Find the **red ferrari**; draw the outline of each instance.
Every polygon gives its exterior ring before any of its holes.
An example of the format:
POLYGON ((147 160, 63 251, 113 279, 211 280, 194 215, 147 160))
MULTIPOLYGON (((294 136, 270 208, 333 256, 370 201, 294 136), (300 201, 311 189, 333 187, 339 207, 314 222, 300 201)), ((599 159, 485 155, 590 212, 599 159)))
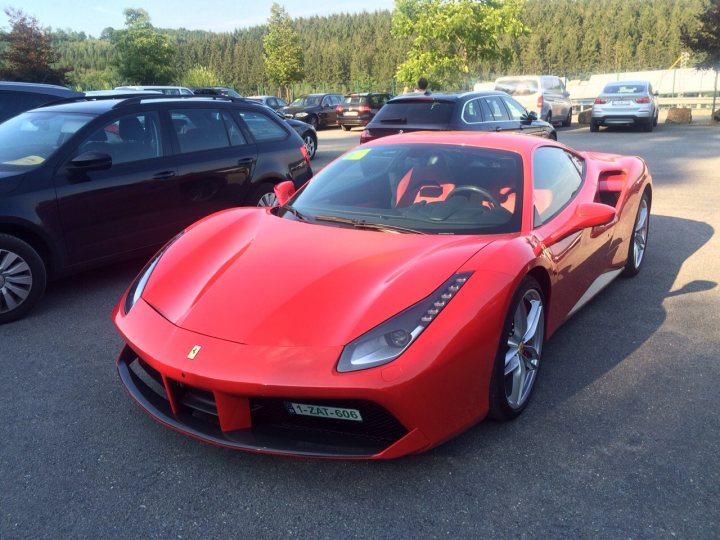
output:
POLYGON ((340 156, 295 194, 286 182, 276 189, 279 205, 272 208, 238 208, 211 215, 182 232, 154 257, 133 282, 112 315, 126 343, 117 364, 120 377, 132 398, 154 419, 182 433, 225 447, 285 455, 354 458, 391 458, 427 450, 487 417, 509 421, 526 408, 539 374, 544 343, 564 321, 618 275, 637 274, 645 256, 652 191, 651 175, 641 158, 576 151, 554 141, 521 135, 458 133, 413 133, 382 138, 340 156))

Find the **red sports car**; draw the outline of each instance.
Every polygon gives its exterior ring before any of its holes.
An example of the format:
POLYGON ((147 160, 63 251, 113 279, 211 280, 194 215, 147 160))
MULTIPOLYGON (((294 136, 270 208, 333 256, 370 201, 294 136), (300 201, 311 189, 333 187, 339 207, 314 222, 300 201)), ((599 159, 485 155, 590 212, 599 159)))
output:
POLYGON ((550 140, 519 135, 462 133, 413 133, 382 138, 340 156, 295 194, 287 183, 275 189, 280 205, 273 208, 238 208, 215 214, 184 230, 149 262, 123 297, 112 316, 127 344, 118 358, 119 376, 133 399, 153 418, 176 430, 205 441, 232 448, 287 455, 354 458, 392 458, 429 449, 487 417, 508 421, 524 411, 536 383, 544 341, 572 314, 619 274, 635 275, 644 261, 652 193, 651 176, 641 158, 576 151, 550 140))

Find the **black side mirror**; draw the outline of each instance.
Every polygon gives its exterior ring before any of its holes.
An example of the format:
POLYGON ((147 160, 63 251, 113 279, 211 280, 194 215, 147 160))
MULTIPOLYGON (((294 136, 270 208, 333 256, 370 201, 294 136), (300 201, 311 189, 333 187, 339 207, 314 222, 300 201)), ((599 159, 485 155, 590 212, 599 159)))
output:
POLYGON ((81 154, 69 162, 66 168, 67 174, 72 178, 79 180, 85 180, 87 172, 101 170, 108 170, 112 165, 112 158, 108 153, 93 151, 89 151, 81 154))
POLYGON ((521 121, 524 123, 530 124, 538 119, 537 113, 534 111, 529 111, 522 117, 521 121))

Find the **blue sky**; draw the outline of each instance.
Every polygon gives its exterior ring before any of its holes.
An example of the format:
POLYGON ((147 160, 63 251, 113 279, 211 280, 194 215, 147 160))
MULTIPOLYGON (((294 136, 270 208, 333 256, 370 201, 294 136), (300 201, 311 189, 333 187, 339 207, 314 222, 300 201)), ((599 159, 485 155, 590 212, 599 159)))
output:
MULTIPOLYGON (((8 7, 20 8, 26 13, 35 17, 41 26, 56 29, 73 29, 97 37, 105 27, 121 28, 125 25, 122 10, 128 7, 145 9, 150 14, 152 25, 162 28, 185 28, 222 32, 262 24, 267 21, 273 0, 144 0, 140 2, 109 0, 17 0, 13 3, 3 3, 3 10, 8 7)), ((336 0, 332 2, 305 0, 277 0, 293 18, 347 12, 351 13, 364 11, 393 10, 394 0, 336 0)), ((3 11, 0 15, 0 26, 9 29, 7 17, 3 11)))

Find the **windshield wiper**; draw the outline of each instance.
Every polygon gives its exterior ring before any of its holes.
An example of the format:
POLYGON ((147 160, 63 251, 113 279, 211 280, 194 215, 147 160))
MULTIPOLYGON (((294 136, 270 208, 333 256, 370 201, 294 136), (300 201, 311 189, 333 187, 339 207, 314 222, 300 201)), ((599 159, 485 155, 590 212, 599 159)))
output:
POLYGON ((314 217, 314 221, 322 221, 338 223, 349 225, 357 229, 374 230, 398 233, 413 234, 426 234, 421 231, 409 228, 388 224, 381 224, 367 221, 360 219, 347 218, 338 216, 332 216, 318 215, 314 217))
POLYGON ((388 119, 381 119, 380 122, 383 123, 407 124, 407 118, 390 118, 388 119))
POLYGON ((286 204, 280 207, 280 208, 289 212, 295 216, 298 220, 306 222, 310 221, 308 217, 303 214, 298 210, 292 206, 288 204, 286 204))

